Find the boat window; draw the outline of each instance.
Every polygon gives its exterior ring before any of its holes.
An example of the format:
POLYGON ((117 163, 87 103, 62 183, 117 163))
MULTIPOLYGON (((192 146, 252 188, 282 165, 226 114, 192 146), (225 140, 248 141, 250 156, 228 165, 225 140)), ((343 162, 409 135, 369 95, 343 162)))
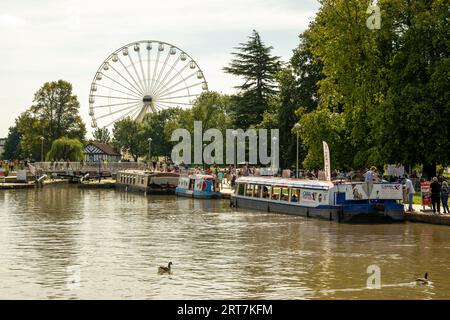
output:
POLYGON ((249 184, 247 184, 246 193, 245 195, 248 197, 253 197, 253 194, 255 185, 249 184))
POLYGON ((254 197, 259 198, 261 197, 262 186, 260 185, 256 185, 254 196, 254 197))
POLYGON ((298 188, 292 188, 291 191, 291 202, 299 202, 300 196, 300 189, 298 188))
POLYGON ((281 188, 277 187, 273 187, 273 189, 271 199, 274 200, 279 200, 280 198, 280 194, 281 188))
POLYGON ((289 199, 289 189, 287 188, 280 188, 280 201, 288 201, 289 199))
POLYGON ((237 194, 242 196, 244 195, 245 187, 247 185, 243 184, 238 184, 237 194))
POLYGON ((271 188, 270 186, 262 186, 262 198, 270 198, 271 188))
POLYGON ((192 190, 194 185, 195 181, 194 179, 190 179, 189 182, 189 188, 187 189, 192 190))

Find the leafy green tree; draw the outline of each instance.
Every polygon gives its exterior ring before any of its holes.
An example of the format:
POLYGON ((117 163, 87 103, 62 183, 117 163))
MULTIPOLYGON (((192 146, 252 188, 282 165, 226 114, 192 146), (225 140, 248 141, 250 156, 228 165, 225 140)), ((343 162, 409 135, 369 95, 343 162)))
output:
POLYGON ((302 109, 298 110, 297 115, 301 117, 300 121, 301 127, 300 133, 308 152, 303 162, 304 167, 318 169, 323 168, 323 146, 322 141, 327 142, 329 146, 331 155, 330 159, 332 168, 348 169, 351 165, 353 157, 353 151, 349 141, 348 129, 345 123, 345 116, 341 113, 333 113, 324 107, 311 112, 302 114, 302 109))
POLYGON ((148 144, 147 140, 144 135, 144 125, 128 117, 115 123, 113 130, 113 143, 118 150, 121 150, 131 155, 135 162, 137 162, 139 157, 145 155, 148 151, 148 144))
POLYGON ((0 155, 0 159, 4 159, 13 160, 20 159, 24 157, 23 152, 20 145, 21 139, 21 135, 17 128, 17 126, 13 126, 9 128, 9 131, 5 143, 3 155, 0 155))
POLYGON ((55 140, 52 144, 51 148, 46 156, 46 161, 57 161, 61 159, 68 161, 81 161, 84 157, 83 148, 83 144, 79 140, 75 138, 62 137, 55 140))
POLYGON ((76 96, 72 94, 72 84, 63 80, 45 83, 37 92, 33 101, 34 103, 28 110, 20 115, 17 121, 17 127, 22 137, 21 146, 26 154, 33 154, 36 159, 40 156, 41 137, 44 137, 44 151, 47 151, 52 142, 61 137, 76 138, 83 142, 86 132, 86 128, 79 114, 79 103, 76 96))
MULTIPOLYGON (((296 137, 297 133, 293 126, 298 122, 298 118, 296 114, 297 109, 302 108, 302 113, 314 111, 318 105, 318 83, 323 78, 322 69, 322 65, 314 56, 311 51, 311 40, 307 31, 300 35, 300 45, 294 50, 294 54, 290 61, 290 65, 277 73, 276 78, 279 85, 279 91, 275 98, 269 100, 269 108, 264 115, 263 121, 257 126, 263 128, 279 128, 280 138, 280 162, 281 166, 287 168, 295 165, 297 148, 296 144, 297 142, 296 137)), ((300 137, 300 142, 299 159, 303 159, 306 155, 300 137)))
POLYGON ((111 135, 109 130, 107 130, 109 129, 105 127, 103 128, 97 128, 93 133, 93 137, 95 141, 102 143, 110 143, 111 141, 111 135))
POLYGON ((236 88, 240 90, 239 94, 234 97, 233 110, 234 120, 236 127, 245 128, 258 123, 262 120, 263 114, 268 109, 268 99, 276 93, 276 84, 275 75, 280 69, 281 65, 279 57, 270 55, 273 47, 267 46, 263 43, 258 32, 254 30, 247 43, 240 43, 240 47, 234 48, 239 51, 231 53, 234 57, 228 67, 222 69, 227 73, 244 78, 244 83, 236 88))
POLYGON ((433 1, 403 1, 399 3, 392 1, 386 2, 395 18, 391 19, 390 29, 401 28, 395 38, 396 49, 391 58, 391 63, 386 77, 388 86, 376 120, 376 140, 383 158, 390 163, 399 162, 413 165, 419 163, 424 165, 424 172, 428 177, 436 176, 436 164, 450 164, 450 83, 449 79, 450 61, 449 55, 450 47, 448 22, 450 17, 450 9, 448 1, 435 0, 433 1))
POLYGON ((155 113, 150 113, 145 116, 143 123, 143 131, 142 136, 146 142, 150 138, 152 139, 151 146, 151 152, 152 156, 157 156, 170 157, 172 148, 171 147, 170 137, 165 134, 165 128, 168 123, 174 119, 180 113, 181 109, 177 108, 168 108, 155 113))

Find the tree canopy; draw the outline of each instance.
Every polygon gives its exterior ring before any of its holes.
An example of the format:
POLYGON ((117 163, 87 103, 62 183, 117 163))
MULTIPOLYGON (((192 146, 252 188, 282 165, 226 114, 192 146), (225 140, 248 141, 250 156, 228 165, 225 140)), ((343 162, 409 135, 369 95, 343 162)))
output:
POLYGON ((85 126, 79 114, 79 103, 76 96, 72 94, 72 84, 63 80, 59 80, 52 82, 47 82, 36 92, 32 106, 18 117, 17 121, 17 128, 21 135, 21 147, 26 154, 32 154, 35 158, 39 158, 41 146, 41 137, 44 137, 44 152, 48 150, 53 141, 64 136, 70 138, 75 138, 84 141, 86 130, 85 126))
POLYGON ((271 54, 273 47, 267 46, 263 43, 259 34, 255 29, 247 42, 239 44, 241 46, 234 48, 238 51, 231 53, 234 57, 228 67, 223 67, 225 72, 242 78, 245 82, 236 88, 240 91, 234 98, 233 108, 232 109, 236 126, 240 128, 245 128, 258 123, 262 120, 263 114, 268 108, 268 99, 275 94, 277 86, 275 76, 281 67, 280 58, 271 54))
POLYGON ((66 161, 81 161, 84 157, 83 148, 83 144, 79 140, 75 138, 62 137, 55 140, 52 144, 51 148, 46 156, 46 161, 58 161, 62 159, 66 161))

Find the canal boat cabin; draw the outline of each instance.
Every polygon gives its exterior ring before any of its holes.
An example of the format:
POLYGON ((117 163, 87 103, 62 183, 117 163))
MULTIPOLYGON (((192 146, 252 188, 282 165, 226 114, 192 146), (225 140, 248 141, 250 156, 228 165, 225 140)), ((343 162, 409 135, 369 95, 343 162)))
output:
POLYGON ((404 212, 403 205, 399 202, 402 198, 402 184, 390 183, 371 183, 363 182, 353 183, 349 182, 335 183, 328 181, 293 179, 270 177, 242 177, 237 179, 237 186, 234 194, 231 199, 231 206, 255 209, 270 212, 277 212, 344 222, 369 223, 404 221, 404 212))
POLYGON ((196 174, 198 175, 181 176, 176 190, 176 195, 197 198, 201 198, 212 199, 221 198, 218 181, 212 175, 208 175, 196 174))
POLYGON ((179 178, 179 173, 152 172, 140 170, 126 170, 124 171, 118 171, 116 179, 116 186, 125 190, 144 192, 147 194, 174 194, 179 178))

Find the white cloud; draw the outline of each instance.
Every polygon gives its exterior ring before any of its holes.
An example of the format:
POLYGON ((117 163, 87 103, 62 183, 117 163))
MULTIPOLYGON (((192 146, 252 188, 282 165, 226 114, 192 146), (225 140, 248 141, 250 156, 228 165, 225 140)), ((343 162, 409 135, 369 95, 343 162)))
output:
POLYGON ((20 17, 13 15, 4 14, 0 15, 0 28, 19 28, 24 27, 29 25, 29 23, 24 19, 20 17))

